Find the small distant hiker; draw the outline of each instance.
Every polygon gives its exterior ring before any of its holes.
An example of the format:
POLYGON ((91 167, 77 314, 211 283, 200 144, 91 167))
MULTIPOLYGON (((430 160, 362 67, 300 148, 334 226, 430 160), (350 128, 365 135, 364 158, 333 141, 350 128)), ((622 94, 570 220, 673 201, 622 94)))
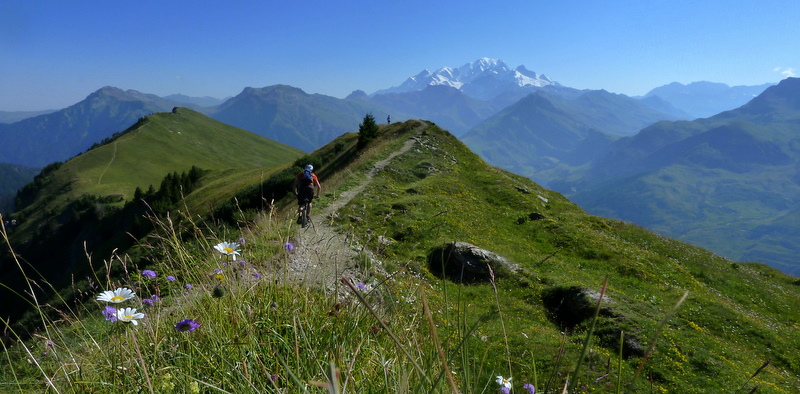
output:
POLYGON ((313 198, 319 198, 321 191, 321 187, 317 175, 313 172, 314 168, 312 164, 307 164, 304 168, 304 170, 297 174, 296 178, 293 184, 293 188, 298 200, 298 216, 299 218, 305 200, 309 200, 309 210, 307 214, 310 218, 313 198))
POLYGON ((391 124, 391 120, 390 115, 387 115, 387 124, 391 124))

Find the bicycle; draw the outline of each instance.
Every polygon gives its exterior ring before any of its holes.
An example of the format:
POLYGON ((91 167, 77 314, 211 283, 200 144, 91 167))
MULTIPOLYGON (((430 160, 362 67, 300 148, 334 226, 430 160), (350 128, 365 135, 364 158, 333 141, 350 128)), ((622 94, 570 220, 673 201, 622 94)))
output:
MULTIPOLYGON (((311 223, 311 219, 308 213, 310 209, 311 200, 307 198, 303 198, 303 203, 300 207, 299 214, 299 221, 298 221, 302 228, 304 228, 311 223)), ((316 196, 312 198, 317 198, 316 196)))
POLYGON ((302 205, 300 206, 299 215, 299 223, 303 229, 306 227, 310 221, 310 217, 309 217, 308 213, 310 206, 310 200, 307 198, 305 198, 302 205))

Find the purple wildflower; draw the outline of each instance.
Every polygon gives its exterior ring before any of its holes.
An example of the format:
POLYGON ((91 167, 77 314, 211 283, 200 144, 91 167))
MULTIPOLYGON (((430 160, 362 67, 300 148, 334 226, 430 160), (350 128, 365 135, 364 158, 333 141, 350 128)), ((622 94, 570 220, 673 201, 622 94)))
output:
POLYGON ((152 295, 151 298, 154 302, 158 302, 160 298, 159 297, 158 295, 152 295))
POLYGON ((252 275, 257 279, 261 278, 261 274, 257 272, 254 272, 252 275))
POLYGON ((504 386, 499 388, 499 391, 504 394, 510 394, 510 389, 504 386))
POLYGON ((106 306, 102 312, 108 322, 109 321, 113 322, 117 321, 116 310, 117 309, 111 306, 106 306))
POLYGON ((184 287, 186 289, 191 289, 194 287, 190 284, 185 284, 184 287))
POLYGON ((154 304, 154 300, 147 298, 143 299, 142 298, 142 302, 150 306, 153 306, 154 304))
POLYGON ((276 382, 279 378, 280 377, 276 374, 272 374, 270 377, 271 381, 276 382))
POLYGON ((154 278, 156 277, 156 273, 152 270, 145 270, 141 272, 143 276, 149 278, 154 278))
POLYGON ((196 329, 200 327, 200 323, 197 322, 191 319, 184 319, 176 323, 174 327, 176 331, 181 332, 192 332, 196 329))
POLYGON ((166 277, 167 280, 171 282, 176 280, 176 278, 174 276, 170 275, 166 277))
POLYGON ((288 242, 286 244, 285 242, 284 248, 288 250, 288 251, 292 251, 294 249, 294 245, 288 242))
POLYGON ((535 394, 536 392, 534 385, 530 384, 525 384, 524 383, 523 388, 527 390, 529 394, 535 394))
POLYGON ((221 274, 222 272, 222 270, 218 268, 214 270, 216 274, 221 274))
POLYGON ((362 291, 366 291, 367 289, 366 285, 362 282, 358 282, 356 285, 357 288, 362 291))
POLYGON ((245 239, 241 237, 238 239, 238 243, 242 245, 246 244, 245 243, 245 239))
POLYGON ((244 266, 246 264, 245 261, 241 261, 238 263, 242 266, 244 266))

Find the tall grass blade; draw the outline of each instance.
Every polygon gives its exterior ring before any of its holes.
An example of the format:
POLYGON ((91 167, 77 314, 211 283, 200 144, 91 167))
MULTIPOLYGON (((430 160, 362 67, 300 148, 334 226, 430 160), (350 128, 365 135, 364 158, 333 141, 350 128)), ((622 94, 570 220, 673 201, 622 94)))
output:
POLYGON ((687 290, 662 320, 651 340, 647 350, 642 360, 637 368, 634 378, 634 382, 649 358, 655 346, 655 344, 663 329, 666 325, 668 321, 671 317, 679 308, 689 295, 689 291, 687 290))
POLYGON ((423 310, 428 321, 430 330, 434 344, 435 345, 443 367, 445 376, 446 376, 452 393, 458 393, 459 391, 456 385, 451 372, 448 366, 448 361, 442 348, 441 343, 438 337, 438 333, 434 323, 432 315, 430 311, 425 293, 424 288, 420 289, 421 298, 423 306, 423 310))
POLYGON ((349 287, 353 294, 355 294, 358 299, 373 316, 381 327, 390 337, 397 347, 402 351, 418 372, 429 384, 433 383, 422 368, 394 334, 364 298, 348 278, 342 277, 342 282, 349 287))
POLYGON ((597 303, 591 325, 586 337, 583 348, 577 362, 573 375, 573 381, 576 382, 580 379, 580 371, 584 360, 591 342, 598 318, 601 305, 604 295, 607 289, 608 280, 608 276, 606 276, 604 281, 602 287, 597 303))

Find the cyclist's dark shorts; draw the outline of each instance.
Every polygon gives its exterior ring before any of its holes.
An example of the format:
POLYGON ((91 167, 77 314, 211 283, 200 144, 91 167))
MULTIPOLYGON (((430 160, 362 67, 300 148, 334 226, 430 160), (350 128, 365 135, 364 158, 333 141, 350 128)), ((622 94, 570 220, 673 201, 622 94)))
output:
POLYGON ((297 196, 298 198, 298 205, 303 205, 305 199, 308 199, 309 202, 312 201, 314 194, 314 189, 313 185, 309 185, 307 186, 303 186, 299 187, 297 196))

